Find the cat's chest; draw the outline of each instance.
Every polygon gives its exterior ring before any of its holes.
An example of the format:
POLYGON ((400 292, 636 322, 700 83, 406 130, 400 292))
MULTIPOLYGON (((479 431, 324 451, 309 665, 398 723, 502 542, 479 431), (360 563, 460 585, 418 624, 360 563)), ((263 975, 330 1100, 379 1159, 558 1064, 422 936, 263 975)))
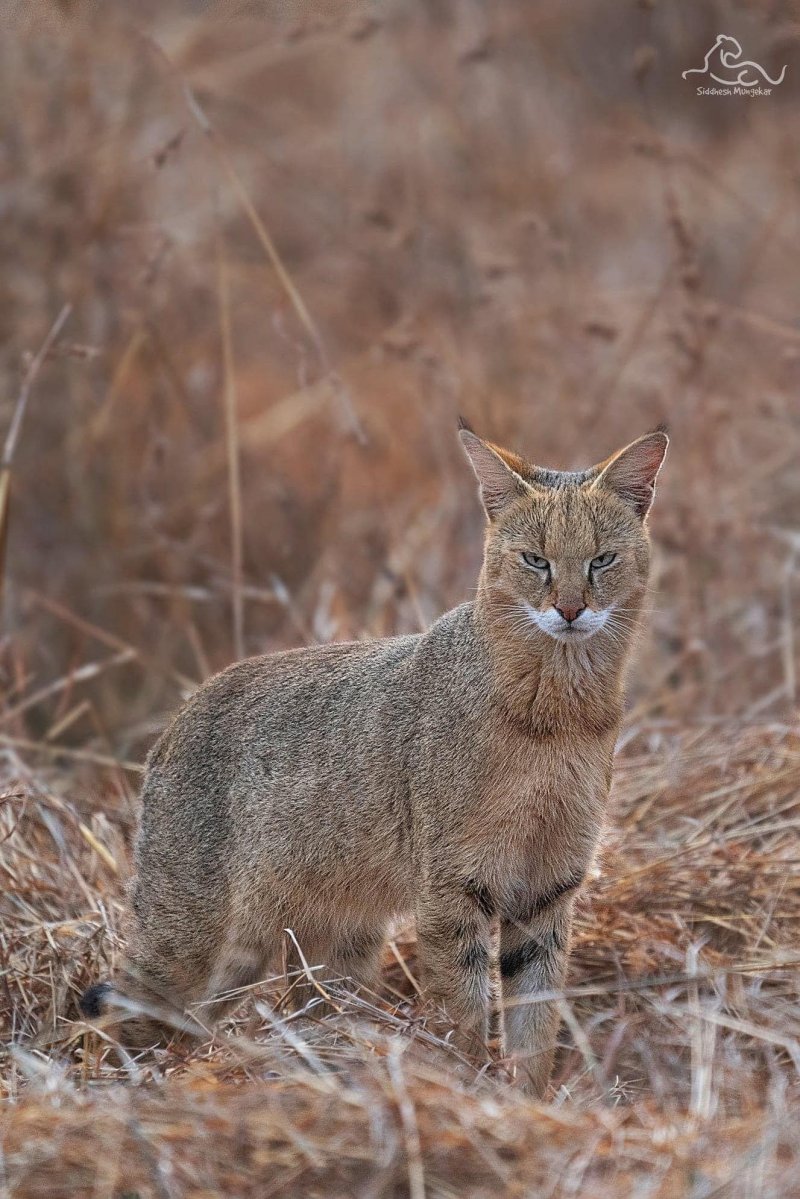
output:
POLYGON ((485 785, 499 805, 529 807, 541 812, 566 805, 572 808, 588 805, 592 808, 597 799, 605 799, 610 783, 614 735, 595 736, 572 730, 561 736, 538 737, 508 736, 496 742, 486 763, 485 785))
POLYGON ((507 739, 502 746, 496 746, 489 758, 474 815, 476 832, 479 826, 486 852, 495 859, 499 867, 547 874, 550 862, 561 872, 569 862, 591 860, 605 813, 611 775, 612 738, 575 737, 570 740, 555 738, 545 742, 507 739))

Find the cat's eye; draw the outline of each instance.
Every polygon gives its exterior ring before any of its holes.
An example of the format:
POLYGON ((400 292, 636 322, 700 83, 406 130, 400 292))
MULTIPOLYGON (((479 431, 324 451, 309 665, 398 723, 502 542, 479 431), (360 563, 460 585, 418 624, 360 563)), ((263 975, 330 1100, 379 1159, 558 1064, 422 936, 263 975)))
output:
POLYGON ((592 559, 590 563, 590 570, 594 571, 611 565, 615 560, 617 555, 613 552, 606 552, 592 559))
POLYGON ((522 552, 521 556, 524 562, 529 567, 541 571, 549 571, 550 565, 548 560, 535 554, 526 552, 522 552))

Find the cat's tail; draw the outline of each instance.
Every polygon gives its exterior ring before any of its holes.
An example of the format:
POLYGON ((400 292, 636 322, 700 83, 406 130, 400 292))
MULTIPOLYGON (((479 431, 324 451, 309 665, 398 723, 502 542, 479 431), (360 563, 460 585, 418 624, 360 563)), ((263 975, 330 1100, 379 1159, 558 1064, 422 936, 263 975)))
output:
POLYGON ((178 1032, 185 1031, 187 1023, 180 1020, 177 1014, 160 1004, 156 1005, 137 988, 133 987, 129 990, 112 980, 101 980, 87 988, 78 1000, 79 1010, 86 1021, 97 1024, 128 1049, 139 1050, 165 1044, 178 1032))
POLYGON ((112 983, 108 981, 100 981, 87 988, 77 1002, 82 1015, 88 1020, 96 1020, 108 1014, 114 1007, 119 1006, 113 1000, 119 995, 112 983))

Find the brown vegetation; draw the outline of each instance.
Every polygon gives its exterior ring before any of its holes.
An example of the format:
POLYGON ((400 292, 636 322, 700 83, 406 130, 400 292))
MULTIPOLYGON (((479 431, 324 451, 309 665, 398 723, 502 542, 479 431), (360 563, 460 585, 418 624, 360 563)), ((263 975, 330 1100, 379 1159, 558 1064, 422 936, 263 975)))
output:
POLYGON ((0 1186, 11 1195, 385 1195, 788 1196, 800 1192, 796 1134, 800 1057, 797 839, 800 757, 796 718, 800 329, 798 323, 797 14, 791 5, 420 3, 178 6, 37 2, 12 7, 2 38, 0 420, 10 429, 28 373, 31 386, 9 469, 0 464, 0 528, 6 535, 0 668, 0 1008, 3 1030, 0 1186), (470 593, 479 559, 482 516, 454 432, 459 411, 481 432, 553 466, 585 465, 665 419, 674 440, 652 521, 657 565, 651 614, 634 678, 602 868, 581 906, 552 1105, 534 1105, 457 1057, 436 1021, 413 1005, 414 936, 399 929, 380 996, 339 997, 340 1015, 296 1021, 280 1006, 285 980, 268 982, 208 1041, 123 1064, 76 1019, 75 997, 119 952, 138 764, 167 715, 200 678, 239 655, 303 642, 413 630, 470 593), (700 63, 720 29, 737 35, 749 57, 788 74, 769 98, 699 98, 680 72, 700 63), (32 361, 66 304, 65 320, 42 362, 32 361))

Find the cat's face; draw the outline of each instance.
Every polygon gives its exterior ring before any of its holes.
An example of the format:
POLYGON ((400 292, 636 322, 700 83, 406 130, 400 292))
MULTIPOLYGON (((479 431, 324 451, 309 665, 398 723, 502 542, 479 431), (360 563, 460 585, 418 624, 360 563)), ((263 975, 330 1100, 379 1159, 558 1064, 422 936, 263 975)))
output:
POLYGON ((481 485, 481 494, 489 519, 485 553, 484 584, 490 589, 493 610, 519 632, 535 632, 563 643, 578 644, 604 631, 606 636, 620 641, 632 628, 645 591, 649 560, 649 547, 644 522, 653 497, 655 478, 667 448, 668 439, 662 431, 647 435, 596 467, 577 473, 544 471, 464 430, 461 436, 481 485))

